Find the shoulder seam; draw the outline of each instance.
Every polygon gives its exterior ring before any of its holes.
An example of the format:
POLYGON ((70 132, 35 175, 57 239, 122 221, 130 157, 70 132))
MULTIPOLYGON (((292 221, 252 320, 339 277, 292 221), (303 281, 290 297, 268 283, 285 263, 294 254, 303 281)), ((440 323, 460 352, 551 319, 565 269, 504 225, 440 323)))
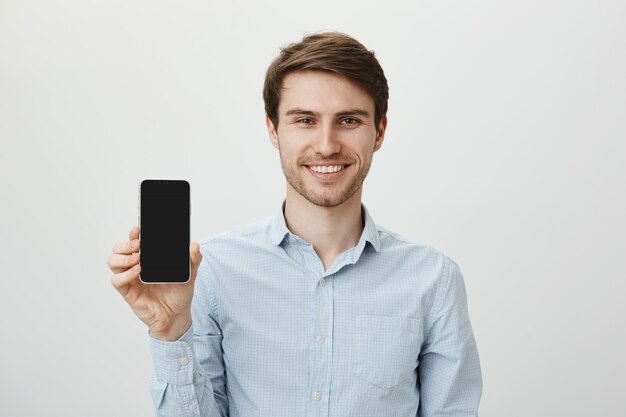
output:
POLYGON ((271 224, 271 218, 267 218, 258 221, 232 230, 226 231, 221 232, 203 239, 198 243, 202 244, 205 243, 209 243, 220 238, 229 237, 243 237, 248 236, 255 233, 261 233, 266 232, 268 228, 271 224))

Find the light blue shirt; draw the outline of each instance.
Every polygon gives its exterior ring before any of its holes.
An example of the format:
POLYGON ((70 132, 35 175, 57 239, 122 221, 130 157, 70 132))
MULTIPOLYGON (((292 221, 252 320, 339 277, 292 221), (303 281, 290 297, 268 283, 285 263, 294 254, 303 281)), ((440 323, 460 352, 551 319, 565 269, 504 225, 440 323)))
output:
POLYGON ((201 242, 202 263, 199 268, 192 305, 193 325, 178 341, 164 342, 149 338, 155 369, 150 386, 158 416, 305 417, 440 417, 476 416, 482 387, 479 359, 469 318, 463 278, 456 264, 444 255, 432 248, 411 243, 399 236, 375 225, 367 210, 363 208, 365 223, 358 245, 341 254, 327 271, 311 245, 288 230, 281 210, 272 218, 201 242))

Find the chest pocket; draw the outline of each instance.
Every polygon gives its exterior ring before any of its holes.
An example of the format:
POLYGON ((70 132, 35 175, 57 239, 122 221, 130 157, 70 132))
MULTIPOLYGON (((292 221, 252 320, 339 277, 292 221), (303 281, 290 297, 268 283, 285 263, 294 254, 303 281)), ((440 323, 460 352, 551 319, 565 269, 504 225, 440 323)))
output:
POLYGON ((418 358, 420 347, 420 320, 400 317, 369 315, 358 315, 356 319, 356 343, 354 350, 353 362, 355 375, 380 387, 388 389, 393 388, 416 374, 415 372, 418 365, 418 358))

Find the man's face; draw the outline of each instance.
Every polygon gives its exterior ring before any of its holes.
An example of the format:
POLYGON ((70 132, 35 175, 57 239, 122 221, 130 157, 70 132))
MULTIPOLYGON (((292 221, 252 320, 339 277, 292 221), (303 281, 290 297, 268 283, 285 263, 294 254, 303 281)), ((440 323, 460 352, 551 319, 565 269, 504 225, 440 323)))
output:
POLYGON ((373 99, 361 88, 344 77, 320 71, 302 71, 289 74, 284 80, 278 111, 279 120, 277 129, 267 118, 268 131, 273 144, 280 152, 281 164, 291 192, 295 191, 311 203, 319 206, 332 207, 340 205, 354 197, 360 200, 362 184, 369 170, 374 152, 380 148, 383 140, 386 124, 385 116, 376 127, 374 121, 375 107, 373 99))

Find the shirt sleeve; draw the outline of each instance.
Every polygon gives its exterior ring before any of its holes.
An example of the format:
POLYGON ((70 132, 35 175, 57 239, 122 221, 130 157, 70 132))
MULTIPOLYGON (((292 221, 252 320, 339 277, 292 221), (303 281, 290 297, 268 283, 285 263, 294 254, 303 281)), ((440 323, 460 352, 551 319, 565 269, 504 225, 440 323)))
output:
POLYGON ((444 415, 450 417, 477 417, 478 407, 482 391, 482 379, 477 348, 468 313, 466 293, 462 275, 456 264, 447 258, 447 266, 438 289, 433 308, 434 316, 422 347, 419 366, 420 402, 418 417, 428 417, 444 415))
POLYGON ((150 348, 153 360, 154 371, 150 379, 150 389, 155 409, 155 415, 161 417, 224 417, 228 415, 228 403, 226 395, 225 374, 221 344, 222 336, 216 317, 216 310, 213 295, 208 284, 209 270, 204 259, 200 266, 196 280, 192 305, 192 315, 193 323, 189 330, 176 341, 161 341, 150 337, 150 348))

